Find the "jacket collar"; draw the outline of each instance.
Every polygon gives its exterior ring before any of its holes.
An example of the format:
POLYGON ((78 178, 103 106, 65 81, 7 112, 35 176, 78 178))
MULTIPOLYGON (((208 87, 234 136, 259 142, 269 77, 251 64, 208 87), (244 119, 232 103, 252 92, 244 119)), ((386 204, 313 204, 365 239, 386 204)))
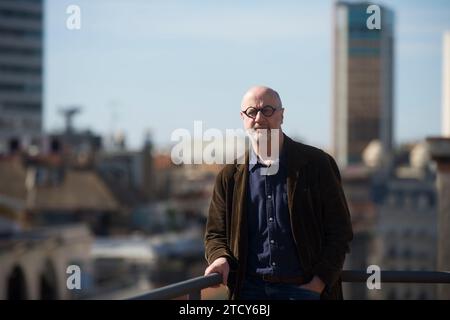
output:
MULTIPOLYGON (((251 146, 250 145, 249 152, 249 169, 251 173, 257 165, 258 166, 266 167, 268 167, 261 163, 259 158, 256 154, 251 146)), ((286 159, 287 161, 286 152, 286 147, 285 149, 283 145, 280 155, 279 153, 279 157, 272 165, 276 166, 280 165, 284 167, 284 168, 288 168, 287 167, 286 159)))
MULTIPOLYGON (((295 175, 296 171, 297 173, 301 167, 307 164, 308 160, 305 154, 302 149, 298 147, 303 145, 301 144, 297 144, 293 140, 283 133, 284 137, 283 147, 283 151, 286 157, 286 162, 288 173, 288 175, 295 175)), ((241 174, 245 168, 248 172, 249 164, 249 159, 250 153, 247 148, 244 155, 244 163, 240 163, 236 162, 236 170, 235 177, 241 174)))

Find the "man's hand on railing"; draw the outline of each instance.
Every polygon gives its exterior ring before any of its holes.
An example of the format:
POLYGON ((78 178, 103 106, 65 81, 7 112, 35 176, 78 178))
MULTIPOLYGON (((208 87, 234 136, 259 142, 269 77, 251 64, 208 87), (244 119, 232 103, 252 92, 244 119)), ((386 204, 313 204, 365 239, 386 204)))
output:
MULTIPOLYGON (((227 285, 227 281, 230 268, 227 259, 224 257, 220 257, 215 260, 212 264, 207 267, 204 274, 205 276, 212 273, 218 273, 222 275, 222 280, 224 285, 227 285)), ((221 285, 217 285, 216 286, 212 286, 213 288, 217 288, 221 285)))

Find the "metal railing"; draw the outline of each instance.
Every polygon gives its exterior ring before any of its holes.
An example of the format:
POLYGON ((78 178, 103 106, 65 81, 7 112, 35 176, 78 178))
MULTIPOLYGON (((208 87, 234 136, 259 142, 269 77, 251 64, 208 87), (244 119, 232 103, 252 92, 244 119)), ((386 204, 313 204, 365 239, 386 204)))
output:
MULTIPOLYGON (((380 271, 381 282, 384 283, 388 282, 391 283, 440 283, 444 284, 446 283, 450 283, 450 272, 426 271, 380 271)), ((366 282, 370 275, 366 271, 354 270, 343 270, 342 273, 342 282, 366 282)))
POLYGON ((188 299, 193 300, 201 300, 201 290, 212 286, 219 285, 222 281, 222 275, 215 273, 206 276, 202 276, 191 279, 156 289, 144 294, 140 295, 130 298, 130 300, 160 300, 171 299, 182 296, 188 295, 188 299))
MULTIPOLYGON (((206 276, 202 276, 191 279, 156 289, 144 294, 129 298, 129 300, 161 300, 172 299, 187 295, 189 300, 201 300, 201 290, 213 286, 221 284, 223 277, 219 274, 215 273, 206 276)), ((431 283, 450 284, 450 272, 424 271, 380 271, 381 282, 400 283, 431 283)), ((370 275, 366 271, 354 270, 344 270, 342 273, 342 282, 366 282, 370 275)))

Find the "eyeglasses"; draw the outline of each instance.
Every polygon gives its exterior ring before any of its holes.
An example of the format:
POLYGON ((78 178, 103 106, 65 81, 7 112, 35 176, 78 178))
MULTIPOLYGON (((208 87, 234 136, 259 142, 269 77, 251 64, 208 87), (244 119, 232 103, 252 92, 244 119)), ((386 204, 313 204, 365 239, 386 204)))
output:
POLYGON ((245 115, 253 119, 255 119, 258 113, 258 112, 262 112, 262 114, 266 117, 271 117, 278 108, 273 107, 269 105, 267 105, 263 107, 259 109, 258 109, 254 107, 249 107, 244 111, 243 112, 245 115))

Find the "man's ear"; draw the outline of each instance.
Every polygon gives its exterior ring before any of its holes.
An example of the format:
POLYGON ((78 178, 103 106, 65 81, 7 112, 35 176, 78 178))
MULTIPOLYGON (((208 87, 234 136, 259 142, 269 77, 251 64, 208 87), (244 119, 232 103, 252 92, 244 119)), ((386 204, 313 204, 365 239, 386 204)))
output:
POLYGON ((282 108, 281 122, 281 124, 283 124, 284 116, 284 108, 282 108))
POLYGON ((240 111, 240 115, 242 120, 244 120, 244 115, 242 111, 240 111))

